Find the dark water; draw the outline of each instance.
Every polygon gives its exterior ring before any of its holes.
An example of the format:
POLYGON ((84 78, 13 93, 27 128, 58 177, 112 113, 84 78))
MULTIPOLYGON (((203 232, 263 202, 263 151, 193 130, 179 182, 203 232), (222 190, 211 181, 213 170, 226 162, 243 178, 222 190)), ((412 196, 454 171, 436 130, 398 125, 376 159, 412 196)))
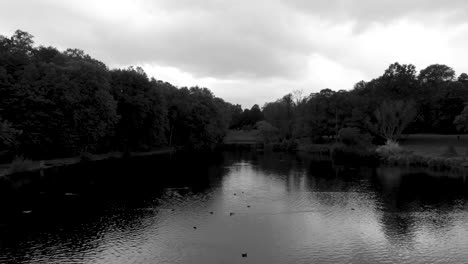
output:
POLYGON ((97 166, 93 164, 48 176, 5 203, 0 216, 0 263, 289 263, 468 263, 468 188, 463 177, 449 177, 393 168, 342 168, 301 155, 248 153, 225 153, 220 155, 187 157, 156 157, 124 162, 111 162, 97 166))

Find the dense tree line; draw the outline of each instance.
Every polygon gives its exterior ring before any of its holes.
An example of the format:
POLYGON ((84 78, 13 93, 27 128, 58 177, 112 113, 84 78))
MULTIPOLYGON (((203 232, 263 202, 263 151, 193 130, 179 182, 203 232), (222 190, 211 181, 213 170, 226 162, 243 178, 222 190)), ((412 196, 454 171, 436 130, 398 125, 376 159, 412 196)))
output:
POLYGON ((445 65, 431 65, 417 73, 415 65, 394 63, 387 68, 382 76, 366 82, 362 81, 356 84, 353 89, 336 91, 324 89, 317 93, 304 97, 297 93, 289 94, 278 100, 264 105, 263 112, 266 121, 273 127, 269 131, 276 129, 278 138, 285 139, 311 137, 318 141, 328 138, 336 139, 343 128, 354 128, 362 133, 371 135, 374 140, 382 142, 387 139, 399 139, 403 133, 431 133, 454 134, 468 129, 468 109, 464 107, 468 99, 468 74, 462 73, 457 79, 453 69, 445 65))
POLYGON ((34 46, 33 36, 26 32, 18 30, 10 37, 0 36, 0 152, 12 155, 23 155, 31 157, 57 157, 75 155, 85 152, 131 151, 148 150, 163 146, 181 146, 192 149, 202 149, 211 148, 221 141, 231 121, 231 117, 236 107, 214 96, 208 89, 196 87, 179 89, 168 83, 149 78, 141 68, 115 69, 111 70, 103 63, 76 49, 68 49, 62 52, 53 47, 34 46))
POLYGON ((243 110, 241 106, 228 103, 214 96, 210 90, 198 87, 178 88, 169 83, 149 78, 141 68, 112 69, 78 49, 60 51, 53 47, 34 46, 33 38, 29 33, 18 30, 10 37, 0 36, 0 154, 23 155, 30 157, 55 157, 75 155, 85 152, 100 153, 111 151, 143 151, 165 146, 182 146, 189 149, 209 149, 221 142, 228 128, 235 129, 250 129, 256 127, 267 142, 290 140, 307 137, 317 142, 329 139, 347 138, 349 142, 357 141, 350 136, 357 132, 370 135, 361 137, 383 142, 387 139, 399 139, 403 133, 444 133, 451 134, 468 131, 468 75, 463 73, 456 77, 454 70, 448 66, 436 64, 429 66, 418 73, 414 65, 394 63, 380 76, 372 80, 358 82, 350 91, 325 89, 304 97, 301 92, 291 93, 274 102, 267 103, 261 108, 257 105, 243 110))
POLYGON ((231 130, 232 129, 251 129, 255 127, 256 123, 264 119, 264 117, 262 111, 259 106, 257 104, 253 105, 251 109, 246 109, 242 110, 242 107, 239 105, 235 105, 232 109, 231 114, 232 112, 232 117, 230 125, 231 130))

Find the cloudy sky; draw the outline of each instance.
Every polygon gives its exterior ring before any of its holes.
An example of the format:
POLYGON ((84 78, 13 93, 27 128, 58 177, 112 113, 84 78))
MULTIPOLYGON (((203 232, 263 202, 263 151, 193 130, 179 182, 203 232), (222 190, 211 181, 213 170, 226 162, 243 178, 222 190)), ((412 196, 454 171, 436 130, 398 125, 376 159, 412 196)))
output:
POLYGON ((22 29, 34 35, 37 44, 54 46, 60 49, 79 48, 112 67, 142 66, 149 75, 179 86, 202 86, 210 88, 217 96, 249 108, 255 103, 262 105, 295 90, 301 90, 306 94, 328 88, 335 90, 352 88, 356 82, 379 76, 392 62, 413 63, 419 70, 431 64, 440 63, 450 65, 458 74, 468 71, 468 2, 464 0, 316 0, 251 0, 245 1, 199 0, 19 0, 0 0, 0 34, 9 36, 17 29, 22 29))

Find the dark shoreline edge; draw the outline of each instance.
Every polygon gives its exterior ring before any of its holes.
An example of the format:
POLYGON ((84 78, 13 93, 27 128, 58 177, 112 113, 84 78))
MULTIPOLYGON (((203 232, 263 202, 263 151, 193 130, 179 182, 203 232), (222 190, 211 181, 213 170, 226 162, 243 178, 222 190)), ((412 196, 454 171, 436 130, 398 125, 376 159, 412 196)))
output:
POLYGON ((123 152, 113 152, 101 154, 88 154, 85 156, 78 156, 67 158, 62 158, 46 160, 37 160, 31 161, 32 166, 22 170, 10 172, 9 170, 12 163, 0 164, 0 177, 8 177, 18 173, 30 172, 34 172, 63 167, 64 166, 76 165, 87 162, 95 162, 108 160, 115 159, 123 159, 129 157, 144 157, 163 154, 169 154, 177 152, 180 148, 172 147, 162 148, 149 151, 137 152, 131 152, 127 153, 123 152))
POLYGON ((417 168, 423 168, 438 171, 456 172, 463 173, 468 173, 468 157, 464 156, 450 157, 424 155, 420 155, 409 152, 405 153, 387 153, 389 154, 378 153, 375 149, 367 150, 349 147, 337 147, 331 144, 317 144, 305 148, 303 147, 299 147, 298 151, 304 152, 312 154, 317 154, 321 156, 328 156, 329 160, 336 159, 338 155, 339 161, 345 161, 345 163, 358 163, 354 165, 360 165, 370 163, 382 166, 395 166, 417 168), (347 158, 350 160, 346 162, 347 158))

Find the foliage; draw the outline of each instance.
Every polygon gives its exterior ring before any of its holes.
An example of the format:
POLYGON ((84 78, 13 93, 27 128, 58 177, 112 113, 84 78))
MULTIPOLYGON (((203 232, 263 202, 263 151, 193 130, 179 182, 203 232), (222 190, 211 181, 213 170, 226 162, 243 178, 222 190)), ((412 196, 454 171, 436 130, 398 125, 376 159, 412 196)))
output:
POLYGON ((388 139, 385 144, 377 147, 376 150, 377 153, 382 156, 386 157, 386 156, 403 154, 407 152, 398 144, 398 142, 388 139))
POLYGON ((214 96, 208 88, 194 87, 178 88, 166 82, 149 78, 141 67, 109 70, 105 64, 78 49, 60 51, 53 47, 34 46, 33 35, 18 29, 11 37, 0 36, 0 147, 0 151, 41 158, 78 155, 83 152, 97 153, 118 150, 126 152, 156 148, 163 146, 180 146, 190 149, 211 149, 222 141, 228 128, 238 129, 258 127, 265 142, 273 142, 289 147, 302 138, 316 139, 315 142, 340 142, 342 146, 351 147, 372 143, 381 144, 387 139, 398 140, 404 132, 413 133, 443 133, 468 132, 468 109, 464 106, 468 99, 468 75, 462 72, 457 79, 454 70, 447 65, 433 64, 417 73, 415 65, 394 62, 379 76, 371 80, 358 82, 350 91, 325 89, 305 96, 299 91, 292 92, 273 102, 266 103, 261 109, 257 104, 250 109, 244 109, 239 105, 234 105, 214 96))
POLYGON ((352 127, 345 127, 347 128, 342 128, 339 132, 339 136, 340 142, 347 146, 363 147, 367 147, 371 145, 371 138, 369 134, 363 134, 358 128, 352 127))
POLYGON ((263 108, 263 113, 266 121, 272 125, 277 128, 282 137, 291 138, 292 134, 294 118, 295 106, 296 106, 292 97, 292 94, 288 94, 283 97, 275 102, 271 103, 267 103, 263 108))
POLYGON ((468 104, 459 115, 455 117, 454 123, 459 131, 464 132, 468 132, 468 104))
POLYGON ((400 138, 403 131, 411 121, 415 118, 416 114, 416 110, 412 102, 396 101, 384 101, 380 107, 376 109, 375 113, 375 117, 377 121, 376 126, 377 133, 388 140, 395 140, 400 138))
POLYGON ((0 150, 7 149, 15 148, 18 144, 17 138, 21 133, 21 131, 14 129, 11 124, 5 120, 2 121, 0 118, 0 150))
POLYGON ((278 142, 272 143, 271 142, 272 150, 275 151, 296 151, 298 147, 297 141, 293 139, 284 139, 278 142))
POLYGON ((450 145, 451 146, 447 146, 444 151, 442 155, 442 156, 447 157, 454 157, 458 156, 458 155, 457 151, 456 151, 454 146, 450 145))
MULTIPOLYGON (((33 36, 26 32, 18 30, 10 37, 0 36, 0 128, 0 147, 25 156, 42 158, 77 155, 83 152, 96 152, 146 150, 168 145, 175 145, 198 149, 209 148, 220 141, 238 108, 214 96, 208 89, 195 87, 179 89, 166 82, 149 79, 141 67, 133 68, 109 70, 106 65, 78 49, 70 49, 60 51, 52 47, 34 47, 33 36)), ((258 106, 253 112, 256 119, 262 114, 258 106)))
POLYGON ((144 72, 140 67, 135 69, 131 67, 123 70, 114 70, 110 73, 112 78, 111 85, 112 94, 117 101, 117 113, 120 118, 116 131, 116 138, 122 149, 139 150, 146 150, 166 144, 165 131, 167 124, 167 115, 166 104, 162 95, 148 79, 144 72))
POLYGON ((424 156, 415 154, 407 153, 397 154, 381 156, 381 160, 385 163, 392 166, 407 166, 416 167, 429 168, 433 170, 444 171, 466 171, 466 167, 464 166, 466 162, 465 158, 455 157, 446 157, 428 156, 424 156))
POLYGON ((256 126, 259 133, 261 139, 264 143, 268 143, 277 141, 278 139, 278 129, 266 121, 262 120, 264 121, 261 121, 257 122, 256 126))
POLYGON ((26 159, 22 156, 17 156, 11 163, 7 171, 7 174, 11 174, 21 172, 32 170, 39 168, 41 165, 37 162, 33 161, 29 159, 26 159))
POLYGON ((431 65, 424 69, 420 71, 419 77, 420 81, 425 82, 423 83, 430 82, 442 82, 453 81, 455 77, 455 73, 453 69, 445 65, 436 64, 432 65, 431 65))
POLYGON ((434 64, 422 69, 418 76, 415 65, 409 64, 401 64, 396 62, 390 65, 381 76, 369 81, 359 81, 351 91, 334 91, 330 89, 324 89, 319 92, 296 100, 293 95, 289 94, 274 102, 267 103, 263 108, 263 113, 266 121, 279 129, 279 136, 286 139, 306 137, 316 139, 320 142, 337 142, 339 138, 339 132, 345 127, 354 127, 371 136, 374 144, 383 144, 387 139, 398 140, 404 132, 409 133, 440 133, 453 134, 459 131, 468 131, 468 110, 462 112, 468 99, 468 74, 462 74, 456 79, 453 69, 445 65, 434 64))
POLYGON ((367 164, 369 165, 376 164, 378 157, 375 152, 370 149, 366 148, 362 148, 355 146, 346 145, 342 143, 335 143, 331 148, 331 156, 335 164, 355 166, 362 164, 367 164))
POLYGON ((244 109, 243 111, 240 105, 236 105, 231 107, 232 115, 232 120, 229 126, 232 129, 246 129, 247 127, 250 129, 259 121, 260 121, 264 119, 262 111, 259 106, 257 104, 253 105, 251 109, 244 109))

